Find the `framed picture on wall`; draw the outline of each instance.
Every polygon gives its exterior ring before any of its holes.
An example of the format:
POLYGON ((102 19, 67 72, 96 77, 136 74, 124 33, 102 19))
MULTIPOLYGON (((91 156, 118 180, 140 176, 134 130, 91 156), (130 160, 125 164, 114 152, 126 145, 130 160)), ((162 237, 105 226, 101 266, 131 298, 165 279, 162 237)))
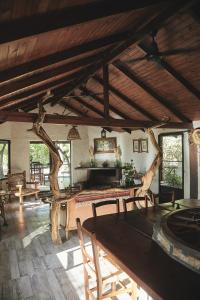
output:
POLYGON ((148 139, 141 139, 140 142, 140 148, 141 152, 148 152, 148 139))
POLYGON ((98 138, 94 139, 94 152, 97 153, 114 153, 114 150, 117 146, 117 140, 114 136, 112 139, 112 137, 110 138, 98 138))
POLYGON ((136 139, 133 139, 133 152, 140 152, 140 140, 136 139))

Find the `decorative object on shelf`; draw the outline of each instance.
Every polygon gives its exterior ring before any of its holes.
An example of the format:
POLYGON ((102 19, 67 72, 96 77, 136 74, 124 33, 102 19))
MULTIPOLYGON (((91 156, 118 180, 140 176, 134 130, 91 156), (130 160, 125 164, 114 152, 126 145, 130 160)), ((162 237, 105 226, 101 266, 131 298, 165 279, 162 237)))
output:
POLYGON ((140 152, 148 152, 148 139, 140 139, 140 152))
POLYGON ((140 150, 140 140, 138 139, 133 139, 133 152, 138 152, 139 154, 140 150))
POLYGON ((95 159, 94 150, 94 149, 91 145, 89 148, 90 165, 90 167, 97 167, 97 163, 95 159))
POLYGON ((120 145, 118 145, 114 150, 116 161, 115 162, 115 166, 119 168, 122 167, 122 163, 121 159, 122 153, 120 145))
POLYGON ((70 129, 68 133, 67 140, 76 140, 81 139, 80 135, 77 128, 76 127, 78 126, 72 126, 72 128, 70 129))
POLYGON ((115 137, 111 138, 98 138, 94 139, 94 153, 114 153, 115 150, 114 150, 117 146, 117 141, 115 137))
POLYGON ((109 166, 109 163, 106 159, 102 164, 103 167, 106 168, 109 166))
POLYGON ((103 128, 101 131, 101 138, 104 139, 106 138, 106 130, 103 128))
POLYGON ((189 140, 191 144, 193 144, 200 145, 200 128, 196 128, 196 129, 190 131, 189 136, 189 140))

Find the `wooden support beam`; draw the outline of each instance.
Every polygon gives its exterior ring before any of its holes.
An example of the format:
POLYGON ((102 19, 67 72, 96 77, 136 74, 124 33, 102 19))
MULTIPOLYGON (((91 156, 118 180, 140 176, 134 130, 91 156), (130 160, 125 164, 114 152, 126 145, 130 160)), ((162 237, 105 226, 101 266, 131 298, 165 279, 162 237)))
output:
POLYGON ((78 101, 76 102, 80 102, 79 103, 87 108, 93 112, 94 112, 99 115, 99 116, 104 117, 104 113, 103 112, 92 105, 84 101, 81 97, 77 96, 72 98, 78 101))
POLYGON ((158 102, 160 106, 166 109, 169 113, 174 115, 176 117, 181 121, 186 122, 190 122, 191 120, 189 119, 171 105, 168 100, 161 96, 151 88, 135 75, 133 71, 125 64, 119 60, 118 60, 113 63, 114 66, 130 79, 139 86, 152 97, 158 102))
MULTIPOLYGON (((133 100, 128 97, 124 94, 118 90, 113 86, 109 85, 109 90, 114 94, 120 99, 131 107, 142 115, 151 120, 156 120, 156 119, 152 114, 148 112, 143 108, 141 107, 137 104, 133 102, 133 100)), ((100 84, 103 85, 104 83, 102 79, 98 76, 96 75, 92 78, 100 84)))
MULTIPOLYGON (((122 119, 115 119, 111 118, 107 119, 103 118, 88 118, 88 116, 84 117, 67 116, 50 114, 46 114, 45 117, 44 123, 55 124, 60 124, 83 125, 88 126, 105 127, 128 128, 148 128, 160 125, 160 122, 150 121, 136 121, 129 119, 124 120, 122 119)), ((12 112, 8 111, 0 111, 0 121, 27 122, 34 122, 37 118, 37 113, 12 112)), ((159 127, 166 128, 180 128, 180 129, 184 128, 188 129, 192 128, 192 123, 186 123, 170 122, 159 127)))
POLYGON ((78 69, 80 68, 99 61, 104 52, 105 51, 92 55, 67 63, 58 66, 53 69, 47 70, 43 72, 40 72, 40 74, 36 74, 30 77, 19 79, 16 81, 5 85, 0 88, 0 101, 7 99, 13 98, 13 96, 18 95, 21 93, 25 93, 27 90, 29 95, 30 94, 32 89, 36 89, 36 88, 49 83, 49 84, 54 85, 53 80, 58 81, 58 80, 63 80, 62 76, 63 77, 66 78, 66 77, 71 75, 66 73, 74 69, 78 69), (60 79, 59 78, 60 75, 60 79))
MULTIPOLYGON (((86 94, 90 95, 90 97, 100 104, 104 105, 104 100, 97 96, 98 95, 93 95, 93 92, 91 91, 87 88, 83 87, 80 87, 78 88, 86 94)), ((109 103, 109 107, 110 111, 111 111, 116 114, 120 117, 126 119, 128 119, 128 116, 110 104, 109 103)), ((127 128, 122 128, 124 131, 130 134, 132 130, 127 128)))
POLYGON ((32 36, 43 33, 62 28, 65 28, 74 25, 79 24, 117 14, 146 7, 155 4, 159 3, 164 1, 156 0, 147 0, 133 1, 131 0, 117 1, 114 6, 112 0, 104 0, 100 1, 94 1, 81 5, 72 6, 58 11, 54 11, 37 15, 35 15, 23 18, 5 22, 1 22, 1 28, 0 43, 6 43, 17 40, 23 38, 32 36))
POLYGON ((102 58, 102 61, 87 68, 86 68, 84 73, 71 85, 66 90, 64 95, 62 94, 59 96, 54 98, 53 105, 60 101, 60 98, 71 93, 74 89, 78 87, 84 82, 91 77, 105 64, 109 63, 130 46, 135 44, 144 38, 144 36, 153 30, 162 27, 166 20, 170 17, 175 14, 180 10, 184 10, 194 5, 197 0, 190 1, 186 0, 179 0, 175 1, 159 12, 159 15, 152 19, 140 29, 136 32, 135 27, 132 30, 132 35, 125 41, 119 44, 118 46, 114 47, 112 51, 108 51, 110 52, 102 58))
POLYGON ((104 101, 104 116, 105 118, 109 118, 109 73, 108 64, 104 65, 103 66, 103 85, 104 101))
MULTIPOLYGON (((89 95, 97 102, 103 105, 104 105, 104 100, 98 96, 93 93, 92 91, 85 87, 79 87, 80 90, 84 92, 84 93, 89 95)), ((121 111, 116 108, 112 105, 110 103, 110 111, 111 111, 116 114, 120 117, 126 119, 128 119, 128 115, 125 114, 121 111)))
MULTIPOLYGON (((159 60, 155 62, 160 64, 163 68, 165 70, 175 79, 185 87, 188 91, 194 95, 200 100, 200 91, 195 87, 187 80, 180 74, 168 63, 162 58, 159 60)), ((145 53, 149 54, 153 54, 153 53, 151 48, 146 46, 144 43, 140 43, 139 46, 145 53)))
POLYGON ((1 99, 0 104, 0 109, 6 109, 14 105, 20 104, 20 103, 25 101, 31 98, 40 96, 40 99, 42 95, 44 95, 50 88, 53 92, 55 97, 59 94, 64 93, 65 90, 68 85, 72 84, 72 82, 83 72, 79 71, 63 77, 54 81, 32 88, 30 91, 28 90, 24 92, 16 92, 15 98, 13 94, 12 94, 8 97, 1 97, 4 99, 1 99))
POLYGON ((189 145, 190 163, 190 198, 193 199, 198 199, 198 156, 197 145, 193 144, 191 144, 189 145))
POLYGON ((57 64, 66 63, 66 59, 71 59, 82 54, 95 50, 99 50, 103 47, 108 46, 115 43, 123 41, 131 35, 130 31, 125 32, 108 36, 79 45, 66 50, 49 55, 20 65, 15 67, 10 68, 6 70, 0 71, 0 86, 15 81, 18 77, 23 78, 29 76, 33 73, 39 73, 47 68, 52 65, 57 64))

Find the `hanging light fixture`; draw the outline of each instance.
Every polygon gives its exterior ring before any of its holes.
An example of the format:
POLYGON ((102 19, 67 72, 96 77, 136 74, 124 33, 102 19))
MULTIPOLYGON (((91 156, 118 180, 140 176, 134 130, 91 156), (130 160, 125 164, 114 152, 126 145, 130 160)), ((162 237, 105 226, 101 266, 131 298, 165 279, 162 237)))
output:
POLYGON ((76 140, 81 139, 80 135, 77 128, 76 127, 78 126, 72 126, 72 128, 70 129, 68 133, 67 140, 76 140))
POLYGON ((103 129, 101 131, 101 138, 104 139, 106 138, 106 131, 107 130, 103 129))

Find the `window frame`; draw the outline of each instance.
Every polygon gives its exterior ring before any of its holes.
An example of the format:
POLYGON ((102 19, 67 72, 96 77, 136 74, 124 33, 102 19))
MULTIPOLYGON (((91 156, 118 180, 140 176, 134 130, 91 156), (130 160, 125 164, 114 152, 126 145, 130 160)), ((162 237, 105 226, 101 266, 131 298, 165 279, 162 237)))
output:
POLYGON ((0 139, 0 145, 2 141, 3 142, 6 142, 8 146, 8 171, 7 175, 3 176, 5 177, 0 178, 0 181, 5 180, 11 172, 11 140, 5 139, 0 139))

